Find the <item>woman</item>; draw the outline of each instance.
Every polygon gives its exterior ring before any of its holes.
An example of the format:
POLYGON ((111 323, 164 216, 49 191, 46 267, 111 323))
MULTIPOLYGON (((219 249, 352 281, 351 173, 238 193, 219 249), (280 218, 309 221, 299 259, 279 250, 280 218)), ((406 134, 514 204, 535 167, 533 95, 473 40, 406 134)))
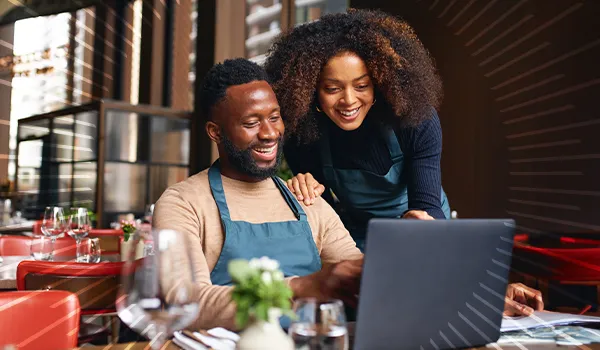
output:
POLYGON ((310 205, 316 196, 321 195, 334 206, 362 250, 367 221, 374 217, 394 218, 439 219, 449 218, 450 210, 446 196, 441 187, 440 163, 442 144, 441 126, 435 109, 439 106, 442 96, 442 85, 431 58, 408 24, 380 11, 351 10, 346 13, 323 16, 319 21, 297 27, 278 38, 271 49, 265 66, 281 106, 289 137, 284 150, 286 159, 295 176, 287 185, 305 204, 310 205))

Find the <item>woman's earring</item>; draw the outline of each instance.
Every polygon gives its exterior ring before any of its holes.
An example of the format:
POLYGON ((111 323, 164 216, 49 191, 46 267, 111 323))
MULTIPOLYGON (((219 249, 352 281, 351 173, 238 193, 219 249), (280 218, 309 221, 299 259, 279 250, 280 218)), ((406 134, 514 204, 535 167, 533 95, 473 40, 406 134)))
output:
POLYGON ((372 104, 373 106, 376 102, 376 99, 375 98, 372 104))
POLYGON ((316 110, 319 112, 322 112, 322 110, 320 110, 318 106, 316 106, 316 110))

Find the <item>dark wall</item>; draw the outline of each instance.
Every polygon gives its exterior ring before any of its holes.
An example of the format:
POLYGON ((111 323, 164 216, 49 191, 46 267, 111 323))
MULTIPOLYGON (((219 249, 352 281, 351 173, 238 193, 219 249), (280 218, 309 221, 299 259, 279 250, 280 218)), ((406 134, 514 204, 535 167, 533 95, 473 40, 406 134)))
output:
POLYGON ((402 17, 410 23, 435 59, 445 87, 445 97, 440 113, 444 135, 442 166, 443 185, 449 196, 451 205, 461 217, 515 217, 522 229, 561 231, 600 230, 600 114, 596 103, 600 98, 600 0, 351 0, 353 8, 377 8, 402 17))

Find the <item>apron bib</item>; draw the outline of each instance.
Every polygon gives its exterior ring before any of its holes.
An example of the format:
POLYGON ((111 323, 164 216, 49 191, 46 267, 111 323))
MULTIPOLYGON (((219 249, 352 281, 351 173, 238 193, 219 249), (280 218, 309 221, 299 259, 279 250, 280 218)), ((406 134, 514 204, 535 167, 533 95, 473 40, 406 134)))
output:
MULTIPOLYGON (((323 165, 323 173, 328 186, 339 200, 339 208, 336 208, 344 224, 355 240, 360 249, 364 251, 364 241, 366 237, 366 228, 369 218, 399 218, 408 208, 407 184, 403 177, 404 157, 396 135, 391 127, 385 126, 381 130, 393 163, 387 174, 381 175, 363 169, 338 169, 333 166, 328 132, 323 133, 321 144, 321 157, 323 165)), ((441 206, 447 219, 450 218, 450 208, 445 192, 441 188, 441 206)))
POLYGON ((285 277, 292 276, 304 276, 319 271, 321 267, 321 260, 305 212, 283 182, 278 177, 272 177, 273 181, 298 220, 257 224, 243 221, 235 221, 231 219, 223 187, 218 159, 211 167, 208 174, 210 187, 219 211, 225 236, 223 247, 217 263, 211 273, 211 282, 216 285, 230 285, 232 282, 227 269, 228 262, 233 259, 249 259, 265 256, 278 261, 285 277))

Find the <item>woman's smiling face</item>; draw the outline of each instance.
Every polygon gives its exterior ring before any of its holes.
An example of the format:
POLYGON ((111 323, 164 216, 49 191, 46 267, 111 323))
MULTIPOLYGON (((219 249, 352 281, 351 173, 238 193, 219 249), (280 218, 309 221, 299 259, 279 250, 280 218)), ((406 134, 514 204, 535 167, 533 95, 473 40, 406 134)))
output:
POLYGON ((344 130, 349 131, 354 130, 361 126, 369 110, 374 102, 374 87, 368 72, 365 62, 358 56, 351 52, 342 52, 329 60, 323 68, 318 85, 318 103, 321 110, 339 127, 344 130))

